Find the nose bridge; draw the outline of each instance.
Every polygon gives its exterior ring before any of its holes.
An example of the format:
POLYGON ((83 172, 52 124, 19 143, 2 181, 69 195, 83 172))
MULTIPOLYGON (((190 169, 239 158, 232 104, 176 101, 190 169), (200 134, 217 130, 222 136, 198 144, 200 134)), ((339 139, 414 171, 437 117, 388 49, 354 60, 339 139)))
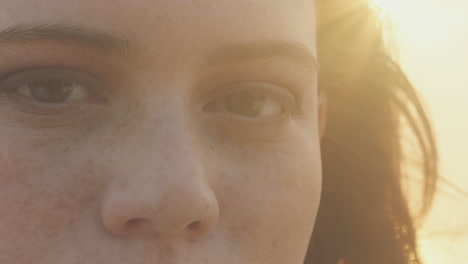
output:
POLYGON ((198 141, 197 132, 193 127, 190 119, 187 115, 182 100, 178 100, 175 96, 165 96, 165 100, 159 99, 159 101, 144 103, 146 106, 130 117, 131 121, 122 130, 122 146, 119 147, 122 153, 131 153, 129 165, 137 171, 141 170, 140 177, 151 174, 150 179, 156 179, 152 175, 151 171, 158 171, 158 179, 163 180, 165 174, 177 174, 178 171, 189 170, 193 173, 196 171, 200 173, 202 168, 202 150, 198 141), (178 163, 180 166, 173 166, 178 163))
POLYGON ((199 141, 198 133, 191 118, 187 115, 186 107, 182 98, 175 95, 168 95, 156 102, 148 102, 146 107, 138 114, 139 118, 135 118, 134 122, 141 123, 135 126, 129 126, 129 133, 123 136, 127 138, 125 141, 128 148, 128 153, 132 153, 132 162, 137 170, 150 170, 146 172, 142 171, 142 175, 152 175, 153 171, 158 171, 158 180, 164 180, 166 174, 177 174, 186 175, 190 170, 191 178, 195 176, 199 177, 203 172, 203 150, 199 141))
POLYGON ((138 230, 142 230, 146 233, 173 233, 187 230, 193 233, 204 233, 211 229, 217 221, 218 215, 218 205, 213 192, 206 177, 207 172, 205 166, 202 150, 197 140, 196 131, 190 128, 189 120, 183 116, 171 116, 153 118, 158 122, 150 122, 141 127, 136 137, 125 146, 123 152, 130 153, 127 160, 122 160, 122 166, 118 165, 122 173, 113 178, 103 200, 103 221, 108 230, 119 235, 134 233, 138 230))

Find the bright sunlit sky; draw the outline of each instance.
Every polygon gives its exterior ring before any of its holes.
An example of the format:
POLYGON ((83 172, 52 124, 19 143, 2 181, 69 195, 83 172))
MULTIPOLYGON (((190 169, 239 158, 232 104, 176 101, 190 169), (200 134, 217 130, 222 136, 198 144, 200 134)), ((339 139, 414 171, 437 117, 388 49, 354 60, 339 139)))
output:
MULTIPOLYGON (((466 165, 468 161, 468 38, 468 0, 373 0, 379 5, 389 11, 390 16, 394 22, 393 29, 395 42, 399 45, 400 60, 410 79, 420 92, 428 108, 434 124, 440 153, 441 176, 468 194, 468 179, 466 165)), ((425 264, 437 264, 468 263, 468 210, 466 206, 468 197, 457 192, 441 182, 439 186, 439 191, 432 211, 419 232, 420 240, 420 250, 425 264)))

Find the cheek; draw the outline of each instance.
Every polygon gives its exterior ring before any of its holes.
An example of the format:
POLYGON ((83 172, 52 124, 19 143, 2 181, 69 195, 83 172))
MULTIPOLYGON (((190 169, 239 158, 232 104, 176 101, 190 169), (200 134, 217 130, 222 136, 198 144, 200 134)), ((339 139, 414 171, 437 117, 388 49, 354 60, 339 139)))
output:
POLYGON ((271 150, 259 151, 253 151, 247 150, 240 155, 236 154, 218 155, 226 158, 217 164, 223 164, 220 169, 217 188, 220 205, 220 225, 225 225, 233 241, 242 248, 241 252, 248 252, 253 256, 264 254, 265 263, 286 263, 295 258, 304 254, 308 245, 319 204, 321 188, 321 165, 318 144, 310 143, 308 148, 301 144, 291 144, 271 150), (284 262, 279 260, 284 258, 284 262))
POLYGON ((18 260, 26 257, 23 251, 27 249, 28 257, 37 258, 45 252, 50 252, 50 247, 76 225, 87 210, 94 208, 93 204, 98 186, 91 176, 94 173, 87 169, 92 167, 79 161, 79 157, 70 157, 71 148, 54 148, 52 143, 38 148, 36 144, 29 145, 28 140, 11 137, 0 142, 0 256, 12 257, 18 255, 18 260))

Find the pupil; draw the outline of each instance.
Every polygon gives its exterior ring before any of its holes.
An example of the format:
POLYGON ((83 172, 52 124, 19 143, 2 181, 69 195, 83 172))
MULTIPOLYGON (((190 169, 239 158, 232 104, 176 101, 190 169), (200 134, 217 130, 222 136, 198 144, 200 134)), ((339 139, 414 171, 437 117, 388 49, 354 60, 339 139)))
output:
POLYGON ((58 103, 62 102, 66 100, 70 94, 72 90, 72 83, 61 81, 63 80, 51 79, 46 80, 37 80, 30 83, 31 94, 33 98, 41 102, 48 103, 58 103))
POLYGON ((227 96, 226 101, 226 106, 229 111, 242 115, 247 116, 252 116, 250 117, 256 116, 261 113, 264 106, 265 100, 265 95, 263 94, 250 92, 248 91, 244 91, 227 96))

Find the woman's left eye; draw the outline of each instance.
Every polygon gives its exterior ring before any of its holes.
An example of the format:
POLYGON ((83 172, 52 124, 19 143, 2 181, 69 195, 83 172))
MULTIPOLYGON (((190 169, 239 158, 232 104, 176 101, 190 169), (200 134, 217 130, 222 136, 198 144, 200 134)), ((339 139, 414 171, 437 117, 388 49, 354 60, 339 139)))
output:
MULTIPOLYGON (((264 87, 262 88, 266 84, 249 84, 241 86, 241 89, 232 88, 233 90, 222 96, 219 96, 204 106, 204 111, 210 112, 225 113, 246 118, 264 118, 268 119, 277 118, 283 115, 287 111, 289 106, 283 101, 287 101, 264 87)), ((288 98, 293 96, 283 96, 288 98)))
POLYGON ((76 81, 57 78, 44 78, 42 79, 37 79, 20 84, 16 89, 16 92, 21 95, 28 97, 33 100, 45 104, 57 104, 78 101, 88 98, 88 92, 83 85, 76 81))

